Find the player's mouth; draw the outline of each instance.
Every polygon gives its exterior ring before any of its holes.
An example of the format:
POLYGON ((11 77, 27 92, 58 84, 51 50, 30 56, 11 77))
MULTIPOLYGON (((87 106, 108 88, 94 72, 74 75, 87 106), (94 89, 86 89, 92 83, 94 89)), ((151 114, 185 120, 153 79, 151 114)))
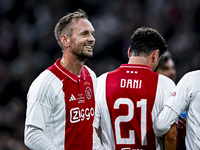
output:
POLYGON ((92 50, 93 48, 93 46, 86 46, 84 47, 88 50, 92 50))

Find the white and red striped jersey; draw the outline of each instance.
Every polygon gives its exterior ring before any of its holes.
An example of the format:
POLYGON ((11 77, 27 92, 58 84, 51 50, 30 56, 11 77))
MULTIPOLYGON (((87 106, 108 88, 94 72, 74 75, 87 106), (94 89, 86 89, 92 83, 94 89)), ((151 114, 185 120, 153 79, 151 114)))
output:
POLYGON ((107 150, 159 150, 160 146, 157 141, 153 128, 153 122, 155 118, 160 112, 164 106, 164 104, 172 92, 175 86, 174 82, 168 78, 162 75, 160 75, 152 71, 149 67, 142 65, 138 65, 124 64, 117 69, 108 73, 101 75, 98 79, 98 83, 96 97, 96 106, 94 123, 94 127, 98 128, 101 127, 101 138, 103 146, 107 150))
POLYGON ((92 149, 93 139, 93 127, 92 125, 94 117, 95 111, 95 100, 94 93, 96 89, 96 75, 92 70, 85 66, 82 67, 82 72, 80 77, 73 74, 68 71, 60 65, 60 59, 58 59, 55 64, 50 67, 40 74, 34 81, 30 87, 27 98, 27 108, 26 125, 34 126, 43 130, 46 137, 51 140, 55 147, 61 150, 88 149, 86 150, 92 149))

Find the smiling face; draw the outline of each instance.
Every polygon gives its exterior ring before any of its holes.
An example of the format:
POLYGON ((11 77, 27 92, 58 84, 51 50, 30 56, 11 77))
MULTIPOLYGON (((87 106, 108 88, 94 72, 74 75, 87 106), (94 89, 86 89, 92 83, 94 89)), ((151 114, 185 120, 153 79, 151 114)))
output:
POLYGON ((75 55, 76 55, 76 57, 85 59, 93 56, 93 47, 95 42, 94 33, 94 29, 92 25, 87 19, 81 18, 77 20, 79 21, 73 23, 72 28, 72 34, 69 39, 69 48, 71 53, 75 55))

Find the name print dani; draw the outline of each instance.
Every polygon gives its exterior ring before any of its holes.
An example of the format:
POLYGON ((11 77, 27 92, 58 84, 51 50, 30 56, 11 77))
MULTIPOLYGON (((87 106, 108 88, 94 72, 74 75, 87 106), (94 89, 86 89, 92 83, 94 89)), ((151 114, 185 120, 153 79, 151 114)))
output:
POLYGON ((142 80, 130 79, 121 79, 120 84, 120 88, 128 88, 137 89, 141 89, 142 84, 142 80))

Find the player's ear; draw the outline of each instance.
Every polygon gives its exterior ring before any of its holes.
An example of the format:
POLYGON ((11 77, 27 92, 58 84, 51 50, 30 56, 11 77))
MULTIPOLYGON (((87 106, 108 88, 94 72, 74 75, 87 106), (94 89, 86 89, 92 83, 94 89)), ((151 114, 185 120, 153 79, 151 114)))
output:
POLYGON ((60 40, 62 43, 64 47, 69 47, 70 39, 68 36, 63 34, 63 35, 60 36, 60 40))
POLYGON ((129 47, 127 52, 128 56, 129 59, 130 57, 130 47, 129 47))
POLYGON ((159 53, 160 53, 159 49, 157 49, 153 51, 151 55, 152 55, 152 59, 153 63, 157 62, 159 59, 159 53))

